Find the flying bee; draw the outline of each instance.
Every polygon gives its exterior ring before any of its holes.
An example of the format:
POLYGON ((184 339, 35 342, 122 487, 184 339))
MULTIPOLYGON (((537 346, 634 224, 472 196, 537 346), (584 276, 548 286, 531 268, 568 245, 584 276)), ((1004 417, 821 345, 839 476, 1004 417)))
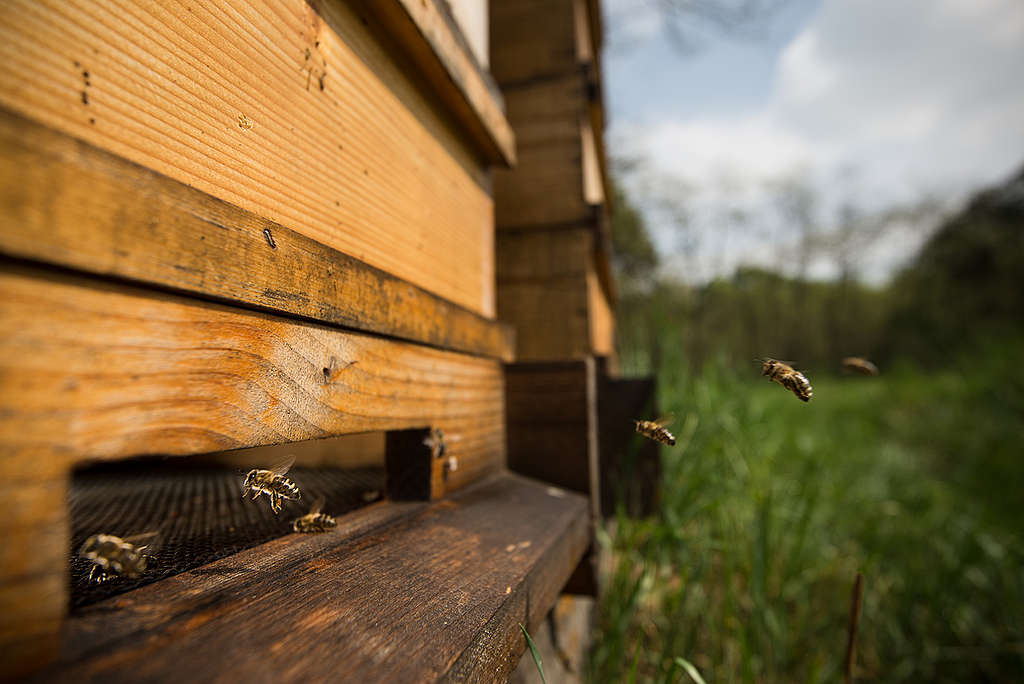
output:
POLYGON ((93 563, 87 581, 92 581, 95 577, 98 582, 103 582, 116 576, 136 578, 146 571, 148 560, 154 557, 143 552, 151 547, 152 543, 138 544, 138 542, 157 536, 157 531, 125 538, 105 534, 97 534, 88 538, 79 551, 79 556, 93 563), (98 569, 100 574, 95 575, 98 569))
POLYGON ((325 500, 323 496, 319 496, 314 502, 309 513, 297 519, 293 523, 294 532, 309 533, 325 532, 330 528, 336 527, 336 521, 334 517, 321 512, 325 500))
POLYGON ((281 499, 298 500, 301 496, 298 487, 289 479, 284 477, 295 461, 295 456, 288 456, 277 462, 269 469, 254 469, 249 471, 242 486, 242 498, 250 491, 254 492, 252 497, 253 501, 262 493, 267 494, 270 499, 270 505, 276 515, 281 511, 281 499))
POLYGON ((655 421, 643 420, 634 420, 635 430, 639 433, 652 440, 672 446, 676 445, 676 438, 665 428, 673 421, 673 416, 664 416, 655 421))
POLYGON ((843 370, 869 376, 876 376, 879 372, 877 366, 868 360, 858 357, 847 357, 842 359, 841 364, 843 370))
POLYGON ((778 383, 795 394, 802 401, 807 402, 812 398, 812 386, 804 375, 785 363, 774 359, 762 359, 762 375, 778 383))

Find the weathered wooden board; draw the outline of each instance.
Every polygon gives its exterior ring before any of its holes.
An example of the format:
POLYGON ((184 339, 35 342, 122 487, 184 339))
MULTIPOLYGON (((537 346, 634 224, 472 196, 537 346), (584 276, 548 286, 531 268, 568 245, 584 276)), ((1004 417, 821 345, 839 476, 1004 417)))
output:
POLYGON ((493 0, 490 4, 491 50, 491 72, 503 89, 509 86, 568 72, 578 68, 573 0, 493 0))
POLYGON ((492 202, 481 182, 485 171, 456 128, 388 49, 383 48, 357 12, 340 2, 318 3, 320 14, 303 0, 223 0, 216 8, 186 1, 151 3, 79 0, 12 0, 0 4, 0 102, 3 106, 233 204, 386 271, 487 317, 494 313, 492 202))
MULTIPOLYGON (((209 680, 284 681, 499 681, 514 667, 526 645, 516 624, 537 628, 589 542, 590 514, 584 498, 509 474, 465 490, 386 527, 365 527, 357 537, 343 532, 303 537, 293 535, 90 607, 69 620, 61 662, 39 676, 48 681, 95 681, 158 680, 176 676, 183 662, 209 680)), ((380 504, 345 518, 375 515, 392 504, 380 504)))
POLYGON ((579 358, 594 354, 614 356, 615 334, 614 314, 600 278, 599 259, 604 255, 595 249, 594 229, 585 226, 544 230, 500 231, 498 235, 498 298, 500 319, 516 328, 517 359, 521 361, 549 361, 579 358))
MULTIPOLYGON (((0 489, 5 505, 5 519, 0 531, 0 679, 5 680, 28 672, 51 659, 57 651, 60 624, 65 612, 68 568, 67 559, 70 536, 66 512, 66 476, 55 477, 42 473, 34 480, 6 480, 0 489)), ((5 449, 0 449, 0 469, 7 470, 8 462, 13 456, 5 449)), ((24 454, 24 458, 37 459, 45 455, 38 451, 24 454)))
POLYGON ((482 69, 446 3, 433 0, 358 0, 358 6, 383 24, 404 48, 415 67, 444 99, 449 109, 486 154, 489 161, 505 165, 513 165, 515 161, 515 138, 503 112, 501 94, 489 73, 482 69))
POLYGON ((577 70, 564 75, 509 87, 505 89, 509 120, 515 129, 519 148, 519 162, 514 170, 497 170, 494 175, 495 222, 499 229, 521 229, 529 227, 549 227, 554 224, 570 224, 588 220, 594 213, 585 195, 585 159, 581 129, 587 118, 588 103, 583 74, 577 70))
POLYGON ((550 482, 574 491, 591 494, 596 510, 599 493, 598 470, 597 397, 595 359, 589 358, 560 362, 517 363, 506 367, 506 400, 508 419, 508 460, 509 468, 528 476, 550 482))
POLYGON ((508 328, 271 221, 0 108, 0 253, 121 277, 438 346, 508 360, 513 356, 513 335, 508 328))
MULTIPOLYGON (((621 501, 627 514, 639 517, 654 514, 658 508, 659 486, 661 470, 659 444, 636 434, 632 420, 654 420, 658 418, 656 381, 653 377, 621 379, 598 373, 598 413, 600 424, 599 444, 601 485, 601 511, 604 516, 614 516, 617 506, 621 501)), ((678 425, 672 425, 672 432, 678 435, 678 425)))
MULTIPOLYGON (((45 462, 25 462, 17 456, 22 448, 45 449, 66 461, 119 458, 144 454, 190 454, 360 432, 436 426, 461 439, 452 443, 451 452, 468 465, 479 460, 492 470, 503 463, 503 378, 498 362, 167 295, 113 286, 99 281, 8 264, 0 276, 0 382, 0 446, 4 451, 4 473, 8 478, 38 480, 38 473, 59 470, 45 462)), ((453 472, 449 485, 466 485, 468 468, 453 472)))

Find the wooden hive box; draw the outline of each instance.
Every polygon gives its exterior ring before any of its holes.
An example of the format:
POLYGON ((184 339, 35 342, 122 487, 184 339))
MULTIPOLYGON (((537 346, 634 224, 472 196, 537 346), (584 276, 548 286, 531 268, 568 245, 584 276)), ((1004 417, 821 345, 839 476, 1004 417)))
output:
MULTIPOLYGON (((443 0, 220 0, 216 3, 61 0, 11 0, 0 6, 0 494, 6 504, 0 560, 0 674, 58 680, 165 679, 186 663, 202 679, 411 681, 502 678, 526 647, 517 624, 536 627, 591 543, 591 507, 585 497, 507 472, 505 364, 515 361, 515 329, 497 319, 493 168, 516 163, 514 136, 482 56, 443 0), (122 535, 157 528, 153 574, 202 526, 216 526, 231 515, 231 528, 269 524, 270 536, 192 566, 153 582, 85 604, 76 549, 84 531, 122 535), (317 482, 333 506, 329 472, 367 468, 379 485, 327 535, 289 535, 263 501, 235 502, 245 469, 268 464, 282 452, 298 454, 297 483, 317 482), (87 499, 106 511, 108 527, 92 529, 83 517, 87 499), (446 437, 443 455, 430 434, 439 427, 446 437)), ((308 497, 287 514, 304 514, 308 497)))
POLYGON ((610 263, 608 167, 604 142, 604 104, 601 61, 603 28, 597 0, 495 0, 491 9, 492 71, 505 97, 509 120, 517 139, 518 165, 494 172, 498 256, 496 264, 498 315, 517 329, 517 360, 507 370, 510 467, 590 495, 595 512, 614 508, 617 484, 605 475, 633 474, 638 481, 626 487, 631 511, 649 510, 656 497, 659 457, 653 443, 634 448, 631 419, 656 412, 654 379, 619 379, 615 347, 615 285, 610 263))

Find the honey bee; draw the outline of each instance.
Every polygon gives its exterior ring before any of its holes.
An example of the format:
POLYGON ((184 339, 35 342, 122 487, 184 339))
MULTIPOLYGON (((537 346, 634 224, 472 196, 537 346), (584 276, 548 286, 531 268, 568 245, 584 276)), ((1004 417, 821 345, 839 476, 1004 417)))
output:
POLYGON ((154 557, 143 552, 151 547, 153 543, 137 544, 143 540, 157 536, 157 531, 124 538, 106 534, 97 534, 88 538, 79 551, 79 556, 93 563, 87 581, 93 581, 94 575, 97 582, 103 582, 116 576, 131 578, 137 578, 146 570, 148 560, 154 557), (95 574, 98 569, 100 574, 95 574))
POLYGON ((858 357, 847 357, 842 359, 841 366, 845 371, 854 372, 864 375, 875 376, 879 373, 877 366, 868 360, 858 357))
POLYGON ((297 500, 301 496, 298 487, 289 479, 284 476, 295 462, 295 456, 288 456, 274 464, 270 469, 254 469, 249 471, 242 486, 242 498, 250 491, 254 492, 252 497, 253 501, 262 493, 267 494, 270 499, 270 505, 276 515, 281 511, 281 499, 297 500))
POLYGON ((643 420, 634 420, 635 430, 639 433, 652 440, 672 446, 676 445, 676 438, 665 428, 673 421, 673 416, 664 416, 655 421, 643 420))
POLYGON ((445 454, 446 450, 445 436, 443 430, 439 428, 432 428, 429 435, 423 440, 423 444, 430 447, 432 457, 438 459, 442 458, 445 454))
POLYGON ((774 359, 762 359, 762 374, 772 380, 777 382, 787 389, 791 391, 802 401, 807 402, 812 398, 812 386, 804 375, 785 363, 774 359))
POLYGON ((336 521, 334 517, 320 512, 325 501, 323 496, 319 496, 314 502, 309 513, 297 519, 293 523, 294 532, 309 533, 327 532, 327 529, 336 527, 336 521))

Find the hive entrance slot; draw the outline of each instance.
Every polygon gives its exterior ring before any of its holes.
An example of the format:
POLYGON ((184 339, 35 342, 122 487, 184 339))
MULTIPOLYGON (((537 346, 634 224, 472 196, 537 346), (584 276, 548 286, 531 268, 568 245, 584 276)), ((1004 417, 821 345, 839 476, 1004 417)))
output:
POLYGON ((324 496, 324 512, 336 517, 372 503, 385 494, 385 433, 354 436, 184 458, 151 458, 100 464, 78 469, 72 475, 69 505, 72 538, 70 571, 71 607, 77 609, 146 584, 189 570, 291 533, 293 520, 307 513, 314 499, 324 496), (77 555, 80 548, 91 535, 106 534, 125 537, 158 531, 145 572, 137 578, 118 577, 102 582, 88 580, 93 564, 77 555), (268 468, 281 454, 295 454, 298 460, 286 476, 300 488, 301 498, 295 501, 283 500, 282 513, 275 515, 266 496, 242 498, 241 486, 247 471, 254 467, 268 468))

